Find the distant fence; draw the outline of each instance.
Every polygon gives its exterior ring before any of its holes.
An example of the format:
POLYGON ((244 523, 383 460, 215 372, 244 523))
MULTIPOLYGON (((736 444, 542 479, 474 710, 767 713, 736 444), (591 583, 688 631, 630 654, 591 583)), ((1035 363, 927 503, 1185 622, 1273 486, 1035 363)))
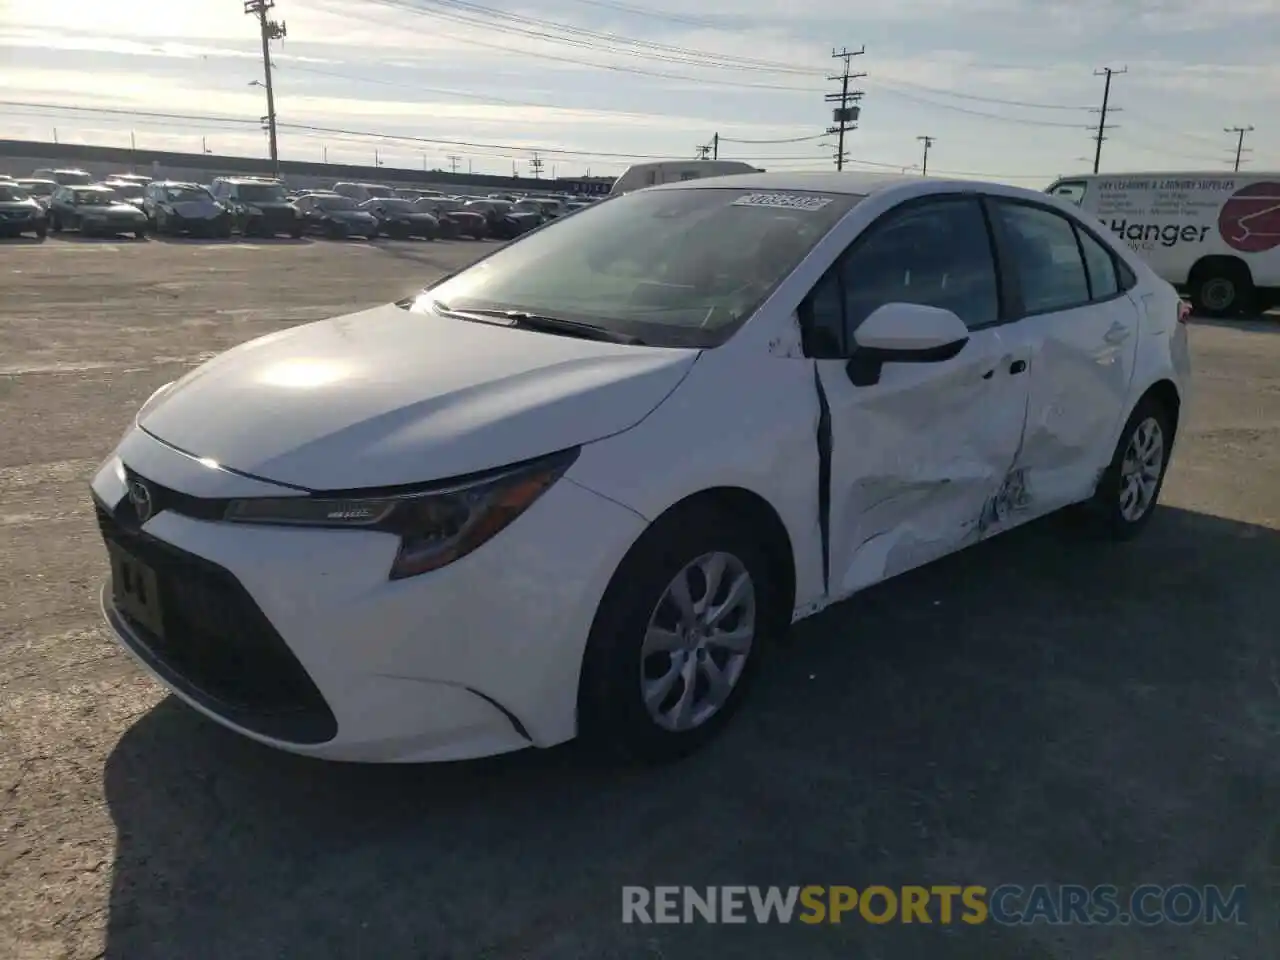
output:
MULTIPOLYGON (((129 170, 150 175, 205 182, 215 176, 236 175, 271 176, 271 162, 265 158, 198 154, 92 145, 13 140, 0 140, 0 170, 13 176, 28 175, 37 167, 76 166, 98 175, 129 170)), ((280 173, 285 180, 307 186, 317 182, 352 181, 445 188, 484 187, 495 190, 541 190, 596 194, 608 194, 613 178, 556 178, 540 179, 373 166, 281 160, 280 173)))

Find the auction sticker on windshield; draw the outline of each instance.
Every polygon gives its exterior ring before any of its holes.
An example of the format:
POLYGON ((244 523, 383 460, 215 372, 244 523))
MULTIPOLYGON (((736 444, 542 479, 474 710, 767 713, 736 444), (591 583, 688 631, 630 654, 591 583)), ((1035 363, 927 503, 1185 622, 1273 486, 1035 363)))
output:
POLYGON ((812 211, 820 209, 831 203, 833 198, 820 196, 796 194, 762 193, 752 193, 739 197, 731 203, 736 206, 752 206, 812 211))

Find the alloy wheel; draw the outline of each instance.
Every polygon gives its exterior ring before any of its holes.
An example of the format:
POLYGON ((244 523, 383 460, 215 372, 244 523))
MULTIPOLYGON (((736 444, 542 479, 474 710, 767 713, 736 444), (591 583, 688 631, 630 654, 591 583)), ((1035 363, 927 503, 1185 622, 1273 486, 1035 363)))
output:
POLYGON ((701 726, 722 710, 741 678, 751 651, 757 628, 756 587, 742 560, 726 552, 711 552, 692 561, 673 578, 652 612, 641 650, 641 695, 651 720, 667 731, 684 732, 701 726))
POLYGON ((1147 417, 1138 424, 1132 433, 1121 463, 1119 508, 1122 517, 1129 522, 1136 522, 1144 516, 1154 503, 1164 464, 1164 437, 1160 422, 1154 417, 1147 417))

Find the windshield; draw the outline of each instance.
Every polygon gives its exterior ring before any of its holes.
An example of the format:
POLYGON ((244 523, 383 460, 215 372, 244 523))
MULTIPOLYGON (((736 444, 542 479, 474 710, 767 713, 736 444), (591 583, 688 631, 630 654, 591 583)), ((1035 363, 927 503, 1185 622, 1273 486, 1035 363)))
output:
POLYGON ((289 199, 283 186, 276 184, 240 184, 237 189, 239 199, 246 202, 285 202, 289 199))
POLYGON ((50 181, 26 180, 15 181, 17 186, 33 196, 45 197, 51 196, 57 185, 50 181))
POLYGON ((9 202, 25 200, 29 198, 28 194, 25 190, 18 186, 8 182, 0 181, 0 202, 9 202))
POLYGON ((370 198, 390 198, 395 196, 394 191, 388 187, 378 186, 370 186, 366 185, 364 189, 366 194, 370 198))
POLYGON ((429 210, 433 209, 446 212, 459 211, 463 206, 462 202, 451 198, 424 198, 418 201, 417 205, 419 209, 425 209, 429 210))
POLYGON ((1077 205, 1081 204, 1087 189, 1087 182, 1082 180, 1062 181, 1050 187, 1047 191, 1050 195, 1060 197, 1077 205))
POLYGON ((203 187, 188 185, 164 186, 163 191, 164 200, 171 203, 197 201, 209 201, 213 199, 211 194, 203 187))
POLYGON ((358 206, 356 202, 350 198, 342 196, 318 196, 314 198, 315 205, 321 209, 328 211, 334 211, 355 210, 358 206))
POLYGON ((114 182, 108 185, 119 196, 132 199, 142 197, 144 193, 144 188, 141 184, 126 182, 114 182))
POLYGON ((110 188, 93 188, 93 189, 73 190, 73 200, 76 205, 99 206, 109 205, 119 201, 110 188))
POLYGON ((483 309, 516 310, 589 322, 659 345, 711 347, 726 341, 773 289, 861 197, 794 191, 766 193, 741 189, 705 188, 635 192, 555 222, 500 250, 432 290, 425 297, 451 310, 483 309))
POLYGON ((83 185, 91 183, 93 179, 90 174, 78 171, 56 171, 53 176, 57 183, 61 185, 83 185))

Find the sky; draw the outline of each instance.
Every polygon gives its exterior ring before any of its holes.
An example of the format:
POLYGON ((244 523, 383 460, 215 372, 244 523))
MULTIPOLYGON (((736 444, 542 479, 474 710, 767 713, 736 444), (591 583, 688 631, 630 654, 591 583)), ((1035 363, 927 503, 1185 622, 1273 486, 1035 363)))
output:
MULTIPOLYGON (((929 171, 1042 186, 1056 177, 1092 169, 1104 67, 1128 70, 1113 77, 1102 171, 1230 170, 1237 138, 1223 128, 1248 125, 1244 168, 1280 170, 1280 0, 889 0, 875 5, 838 0, 423 0, 277 0, 270 17, 285 24, 287 36, 271 45, 281 158, 531 175, 536 154, 544 176, 616 175, 633 160, 692 157, 718 133, 720 156, 771 169, 831 169, 835 150, 827 94, 839 91, 837 49, 866 50, 850 60, 862 98, 858 128, 845 136, 850 168, 918 171, 930 136, 929 171)), ((227 154, 267 156, 261 50, 256 19, 245 14, 243 0, 0 0, 0 138, 50 140, 227 154)))

